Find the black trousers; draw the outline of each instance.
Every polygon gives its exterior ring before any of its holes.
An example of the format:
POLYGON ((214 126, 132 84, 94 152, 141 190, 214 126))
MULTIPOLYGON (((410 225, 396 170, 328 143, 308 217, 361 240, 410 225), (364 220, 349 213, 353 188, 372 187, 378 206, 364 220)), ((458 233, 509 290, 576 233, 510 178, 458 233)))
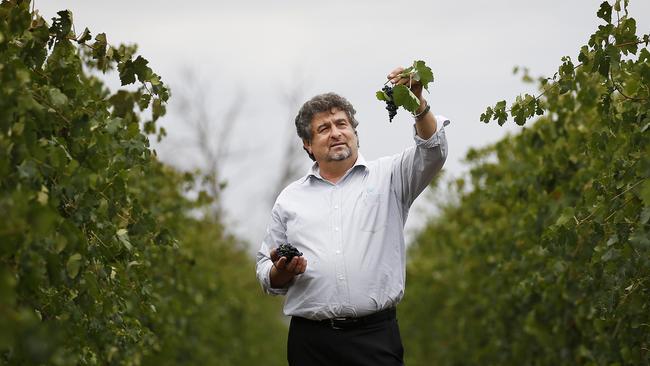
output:
POLYGON ((325 321, 318 322, 297 317, 292 317, 289 331, 287 353, 289 366, 403 366, 403 348, 396 317, 340 328, 325 321))

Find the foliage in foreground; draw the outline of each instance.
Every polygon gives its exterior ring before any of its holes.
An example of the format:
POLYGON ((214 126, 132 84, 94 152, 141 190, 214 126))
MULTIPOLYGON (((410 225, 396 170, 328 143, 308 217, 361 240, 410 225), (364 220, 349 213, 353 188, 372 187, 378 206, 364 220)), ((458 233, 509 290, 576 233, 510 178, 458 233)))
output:
POLYGON ((133 46, 110 47, 103 32, 92 37, 88 28, 78 35, 73 34, 72 13, 62 10, 50 25, 29 10, 29 1, 3 1, 0 7, 0 226, 0 364, 23 365, 159 364, 224 365, 282 364, 284 339, 276 336, 287 332, 277 317, 267 315, 270 299, 260 299, 260 291, 251 270, 252 262, 235 239, 225 235, 218 219, 197 219, 187 213, 205 206, 208 200, 202 193, 197 200, 189 200, 185 192, 194 188, 195 176, 176 172, 157 161, 146 134, 165 135, 154 123, 164 113, 169 91, 133 46), (111 93, 93 73, 110 71, 116 69, 123 85, 135 84, 129 89, 111 93), (141 120, 150 111, 150 118, 141 120))
POLYGON ((635 23, 619 0, 613 6, 603 2, 597 15, 604 21, 580 52, 576 66, 566 56, 555 79, 541 81, 542 96, 518 98, 507 112, 504 101, 487 110, 481 119, 505 122, 508 114, 519 124, 543 110, 545 114, 519 134, 467 155, 471 173, 449 185, 453 197, 444 207, 440 216, 430 222, 409 251, 407 295, 399 310, 409 365, 650 365, 650 81, 650 55, 647 35, 637 37, 635 23))

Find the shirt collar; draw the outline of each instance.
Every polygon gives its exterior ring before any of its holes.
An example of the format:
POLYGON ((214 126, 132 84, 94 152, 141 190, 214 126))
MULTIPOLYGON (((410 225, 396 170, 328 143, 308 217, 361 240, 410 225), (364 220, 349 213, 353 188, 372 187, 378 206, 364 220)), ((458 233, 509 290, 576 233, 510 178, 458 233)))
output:
MULTIPOLYGON (((314 162, 308 170, 306 175, 302 179, 301 177, 300 183, 304 183, 308 179, 313 176, 314 177, 322 180, 323 179, 320 174, 319 166, 317 162, 314 162)), ((346 173, 346 174, 353 169, 358 166, 362 166, 366 171, 368 168, 367 163, 365 159, 362 154, 358 152, 357 160, 351 168, 346 173)))

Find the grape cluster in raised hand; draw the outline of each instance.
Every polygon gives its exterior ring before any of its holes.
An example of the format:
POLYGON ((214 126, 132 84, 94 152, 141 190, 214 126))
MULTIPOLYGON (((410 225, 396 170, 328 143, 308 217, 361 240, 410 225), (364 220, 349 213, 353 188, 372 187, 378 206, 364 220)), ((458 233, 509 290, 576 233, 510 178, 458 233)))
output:
POLYGON ((389 121, 392 122, 392 120, 395 116, 397 114, 397 110, 398 108, 393 101, 393 88, 387 85, 385 85, 382 89, 382 90, 386 95, 389 99, 385 101, 387 105, 384 107, 388 110, 389 116, 389 121))
POLYGON ((295 247, 290 244, 286 243, 287 244, 282 244, 278 247, 277 252, 277 254, 281 257, 286 257, 287 259, 286 263, 288 264, 295 256, 299 256, 298 257, 303 255, 303 253, 298 251, 295 247))

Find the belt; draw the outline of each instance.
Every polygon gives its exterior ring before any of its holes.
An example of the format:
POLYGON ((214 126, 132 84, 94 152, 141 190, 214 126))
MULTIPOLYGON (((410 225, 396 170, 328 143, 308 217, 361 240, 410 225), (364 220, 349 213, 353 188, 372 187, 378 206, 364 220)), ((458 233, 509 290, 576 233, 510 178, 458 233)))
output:
POLYGON ((388 320, 396 319, 396 307, 390 307, 392 308, 385 309, 375 313, 360 317, 338 317, 320 320, 312 320, 296 316, 292 317, 302 322, 306 322, 326 326, 335 329, 346 329, 357 328, 365 325, 369 325, 382 322, 388 320))

